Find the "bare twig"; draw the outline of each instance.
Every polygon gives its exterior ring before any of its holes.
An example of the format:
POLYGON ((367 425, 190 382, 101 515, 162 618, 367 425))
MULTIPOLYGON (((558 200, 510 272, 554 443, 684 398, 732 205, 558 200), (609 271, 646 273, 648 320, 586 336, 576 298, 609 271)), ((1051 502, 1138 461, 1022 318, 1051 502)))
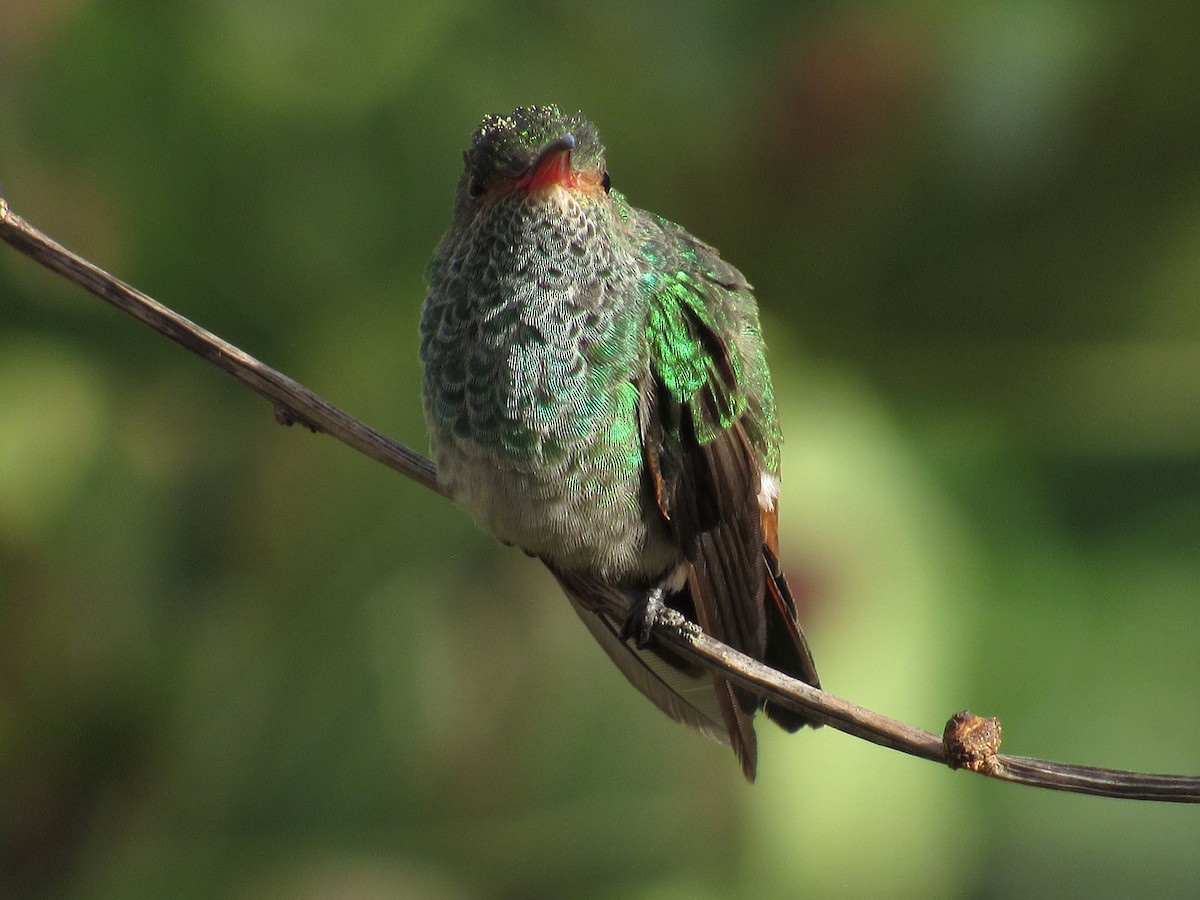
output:
MULTIPOLYGON (((1056 790, 1123 798, 1189 803, 1200 803, 1200 776, 1155 775, 1071 765, 999 753, 1000 723, 964 712, 952 717, 942 738, 862 708, 785 675, 715 640, 677 613, 661 617, 654 629, 655 637, 686 658, 717 671, 737 683, 844 732, 885 747, 997 779, 1056 790)), ((278 422, 289 425, 298 422, 315 431, 324 432, 441 495, 433 464, 421 455, 371 429, 291 379, 65 249, 12 212, 0 196, 0 237, 14 248, 142 322, 239 380, 272 402, 278 422)))
POLYGON ((11 211, 6 201, 0 196, 0 238, 28 256, 140 321, 221 369, 273 403, 277 421, 287 426, 298 422, 313 431, 325 433, 432 490, 444 495, 437 483, 434 466, 427 458, 384 436, 342 411, 300 384, 102 270, 58 244, 11 211))

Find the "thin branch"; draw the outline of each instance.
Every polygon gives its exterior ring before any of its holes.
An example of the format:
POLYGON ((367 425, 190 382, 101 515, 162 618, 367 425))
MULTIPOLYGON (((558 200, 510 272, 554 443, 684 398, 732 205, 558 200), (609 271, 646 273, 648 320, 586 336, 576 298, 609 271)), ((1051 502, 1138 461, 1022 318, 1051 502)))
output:
MULTIPOLYGON (((801 712, 836 729, 878 745, 999 780, 1059 791, 1118 798, 1183 803, 1200 803, 1200 776, 1177 776, 1104 769, 999 753, 1001 724, 994 718, 982 718, 964 710, 950 718, 941 737, 856 705, 767 666, 714 639, 673 609, 656 624, 655 637, 689 660, 721 672, 723 676, 779 704, 801 712)), ((608 614, 619 616, 625 612, 613 595, 606 595, 608 614)))
MULTIPOLYGON (((697 626, 676 613, 662 616, 654 629, 655 637, 684 657, 705 666, 779 704, 798 710, 840 731, 901 752, 1002 780, 1055 790, 1122 798, 1187 803, 1200 803, 1200 776, 1157 775, 1094 768, 999 754, 1000 722, 964 712, 952 717, 941 737, 869 711, 779 672, 705 635, 697 626)), ((0 196, 0 238, 19 251, 137 319, 235 378, 273 403, 277 421, 288 425, 298 422, 316 432, 324 432, 442 496, 433 464, 421 455, 371 429, 291 379, 65 249, 11 211, 6 201, 0 196)), ((626 610, 612 609, 619 616, 626 610)))
POLYGON ((313 431, 326 433, 373 459, 397 471, 436 493, 446 496, 437 483, 435 468, 430 460, 374 430, 316 395, 312 391, 158 302, 146 294, 112 276, 57 243, 11 211, 6 201, 0 196, 0 238, 44 266, 89 291, 236 378, 240 382, 272 402, 278 423, 288 425, 299 423, 313 431))

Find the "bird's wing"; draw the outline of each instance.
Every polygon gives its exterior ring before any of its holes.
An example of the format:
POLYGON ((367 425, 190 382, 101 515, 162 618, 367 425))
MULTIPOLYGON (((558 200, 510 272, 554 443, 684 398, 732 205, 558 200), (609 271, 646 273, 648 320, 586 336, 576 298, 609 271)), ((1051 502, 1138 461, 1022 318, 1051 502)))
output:
MULTIPOLYGON (((774 426, 762 404, 771 402, 756 315, 746 281, 710 248, 664 222, 654 249, 661 263, 643 278, 651 362, 642 389, 641 430, 645 460, 658 508, 688 561, 687 588, 698 624, 713 637, 761 660, 767 649, 767 614, 764 602, 768 579, 759 491, 773 453, 774 426)), ((731 742, 749 778, 753 774, 756 753, 751 718, 760 701, 753 695, 733 688, 726 680, 716 676, 713 684, 731 742)))
POLYGON ((763 475, 769 472, 767 457, 776 451, 765 438, 772 425, 761 421, 762 401, 751 399, 761 346, 748 285, 715 251, 680 230, 668 231, 664 225, 656 251, 661 264, 643 278, 649 342, 649 369, 641 386, 641 433, 646 464, 659 510, 692 566, 701 595, 694 598, 699 623, 716 638, 761 659, 766 643, 763 604, 766 570, 759 496, 763 475))

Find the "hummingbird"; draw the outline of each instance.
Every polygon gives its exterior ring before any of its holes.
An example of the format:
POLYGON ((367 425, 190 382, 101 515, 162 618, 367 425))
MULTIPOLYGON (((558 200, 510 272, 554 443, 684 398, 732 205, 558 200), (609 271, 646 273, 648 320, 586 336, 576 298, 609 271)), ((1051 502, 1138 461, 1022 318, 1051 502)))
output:
POLYGON ((580 114, 565 115, 555 106, 532 106, 483 118, 466 151, 450 223, 429 264, 420 329, 424 408, 440 485, 498 538, 540 559, 550 569, 588 629, 628 680, 670 717, 732 747, 748 781, 756 778, 757 748, 753 719, 758 710, 789 732, 817 722, 736 686, 653 643, 652 627, 666 608, 676 610, 720 642, 812 685, 820 684, 778 556, 780 430, 756 304, 748 281, 712 247, 669 220, 632 206, 612 185, 596 128, 580 114))

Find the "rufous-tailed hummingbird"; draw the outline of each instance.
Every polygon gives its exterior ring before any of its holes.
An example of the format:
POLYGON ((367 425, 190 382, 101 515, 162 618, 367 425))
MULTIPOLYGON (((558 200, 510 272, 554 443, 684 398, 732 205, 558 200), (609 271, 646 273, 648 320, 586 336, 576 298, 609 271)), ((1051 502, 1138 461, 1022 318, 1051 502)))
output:
POLYGON ((679 611, 716 639, 815 686, 819 680, 778 558, 779 424, 751 285, 713 249, 670 221, 633 207, 611 186, 597 132, 580 114, 567 116, 551 105, 485 117, 465 154, 451 222, 429 266, 421 329, 424 404, 440 484, 500 539, 539 557, 556 576, 583 622, 627 678, 669 716, 733 747, 747 778, 754 780, 758 758, 752 719, 758 709, 790 732, 811 721, 685 661, 652 641, 651 627, 665 605, 679 611), (599 600, 616 595, 629 615, 616 615, 599 600))

